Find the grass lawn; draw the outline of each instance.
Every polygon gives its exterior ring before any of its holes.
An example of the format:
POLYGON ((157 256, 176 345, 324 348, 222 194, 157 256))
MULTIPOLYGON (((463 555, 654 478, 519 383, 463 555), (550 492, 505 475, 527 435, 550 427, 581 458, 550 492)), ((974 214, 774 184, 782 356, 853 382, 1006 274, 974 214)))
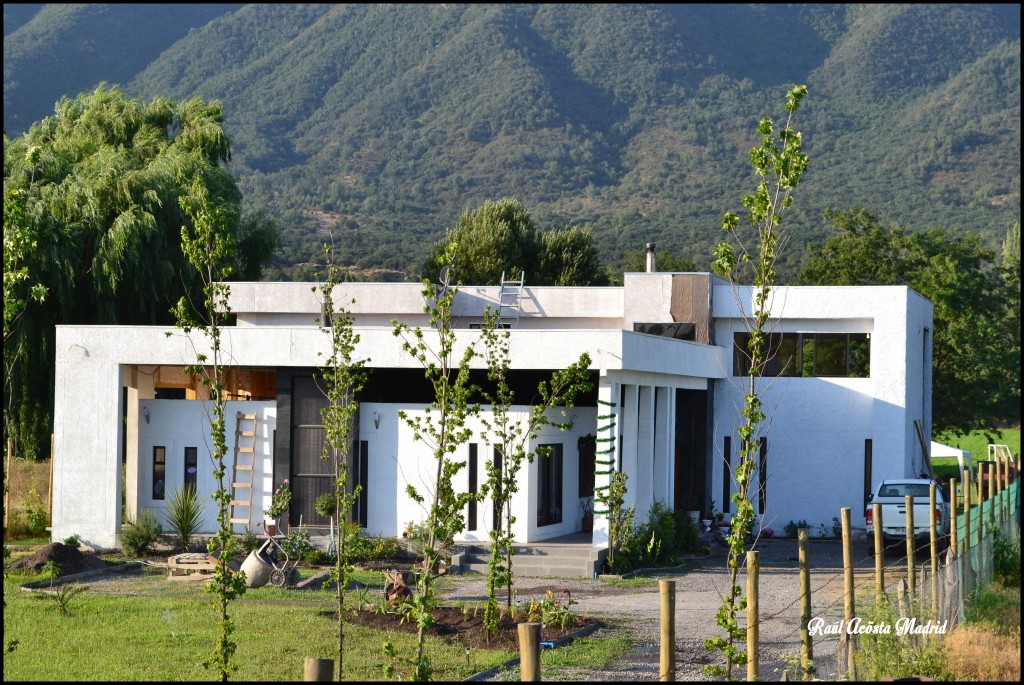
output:
MULTIPOLYGON (((70 615, 62 615, 54 597, 20 590, 19 584, 38 577, 10 575, 5 579, 4 642, 18 641, 16 649, 4 657, 4 680, 90 681, 107 680, 208 680, 218 678, 218 672, 204 669, 201 662, 212 654, 218 628, 219 612, 200 584, 167 581, 164 569, 151 569, 150 573, 117 587, 119 594, 103 594, 97 586, 70 599, 70 615)), ((297 591, 266 587, 248 590, 242 599, 231 603, 229 613, 236 627, 233 637, 238 646, 232 662, 238 667, 231 680, 302 680, 305 656, 336 657, 338 623, 327 615, 337 604, 333 593, 321 590, 297 591)), ((415 656, 415 636, 345 625, 345 680, 383 680, 381 644, 391 640, 401 657, 415 656)), ((428 638, 427 650, 436 680, 459 680, 516 656, 508 651, 478 650, 468 656, 462 646, 428 638)), ((402 675, 410 669, 399 663, 396 670, 402 675)))

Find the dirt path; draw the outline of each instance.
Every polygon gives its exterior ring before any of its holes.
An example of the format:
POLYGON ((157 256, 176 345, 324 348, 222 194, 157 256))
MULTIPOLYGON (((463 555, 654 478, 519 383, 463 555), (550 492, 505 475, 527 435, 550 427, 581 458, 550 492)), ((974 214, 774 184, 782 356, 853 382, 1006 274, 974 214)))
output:
MULTIPOLYGON (((562 671, 558 678, 608 682, 659 680, 660 634, 659 586, 656 579, 634 585, 587 579, 518 578, 515 586, 519 600, 543 596, 547 590, 569 589, 578 604, 573 608, 604 620, 609 626, 594 634, 595 638, 623 636, 634 644, 627 656, 603 669, 589 669, 585 672, 562 671)), ((759 543, 761 571, 759 580, 760 628, 760 677, 766 680, 779 680, 788 660, 800 656, 799 626, 800 614, 796 540, 766 540, 759 543)), ((704 648, 704 639, 722 633, 715 623, 715 616, 728 580, 724 549, 718 548, 711 557, 687 560, 683 571, 657 577, 676 581, 676 680, 718 680, 704 674, 703 665, 721 662, 704 648)), ((811 540, 811 564, 812 615, 832 622, 843 617, 843 567, 841 543, 835 540, 811 540)), ((837 638, 817 637, 814 644, 815 662, 820 678, 834 677, 837 638)), ((480 576, 461 578, 446 596, 452 599, 479 600, 486 599, 486 580, 480 576)), ((858 581, 872 588, 874 562, 864 542, 854 544, 854 559, 858 581)), ((745 574, 741 573, 739 583, 745 588, 745 574)), ((893 566, 899 561, 891 557, 886 563, 893 566)), ((745 667, 737 675, 744 680, 745 667)), ((504 680, 500 674, 489 680, 504 680)))

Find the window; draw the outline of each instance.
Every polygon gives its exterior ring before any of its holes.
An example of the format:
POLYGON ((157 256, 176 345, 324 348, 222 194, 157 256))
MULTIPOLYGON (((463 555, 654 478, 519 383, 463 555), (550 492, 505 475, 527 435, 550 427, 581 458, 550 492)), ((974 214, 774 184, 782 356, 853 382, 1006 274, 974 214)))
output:
POLYGON ((154 446, 153 451, 152 480, 152 499, 157 500, 165 500, 166 475, 166 446, 154 446))
POLYGON ((579 438, 578 445, 579 460, 578 467, 578 497, 593 497, 595 488, 596 450, 596 438, 592 434, 579 438))
MULTIPOLYGON (((768 357, 762 374, 767 377, 784 376, 823 377, 847 377, 868 378, 870 369, 870 334, 842 333, 766 333, 768 341, 768 357)), ((748 375, 750 368, 750 356, 748 349, 750 333, 734 333, 734 350, 733 375, 738 376, 748 375)))
POLYGON ((184 477, 183 482, 186 487, 190 486, 197 489, 197 447, 185 447, 184 452, 184 477))
MULTIPOLYGON (((468 465, 469 493, 475 495, 478 493, 478 447, 477 443, 470 443, 469 448, 469 461, 468 465)), ((475 499, 471 499, 468 505, 468 513, 466 525, 466 530, 474 532, 477 528, 477 503, 475 499)))
POLYGON ((353 440, 350 458, 350 491, 357 485, 360 489, 358 496, 352 503, 350 512, 351 520, 363 528, 367 528, 368 510, 368 441, 353 440))
POLYGON ((537 517, 537 526, 543 526, 561 523, 563 506, 562 487, 563 445, 558 444, 540 445, 538 460, 538 469, 539 473, 538 484, 537 517))

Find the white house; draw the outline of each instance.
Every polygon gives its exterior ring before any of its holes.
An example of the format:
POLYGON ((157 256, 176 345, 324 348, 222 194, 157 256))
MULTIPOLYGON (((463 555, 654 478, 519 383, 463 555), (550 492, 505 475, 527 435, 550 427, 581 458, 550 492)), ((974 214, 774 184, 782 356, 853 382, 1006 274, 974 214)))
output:
MULTIPOLYGON (((552 458, 536 460, 521 473, 516 537, 529 544, 581 531, 580 499, 611 478, 596 461, 606 457, 628 475, 628 499, 642 519, 656 500, 675 510, 694 499, 702 510, 731 508, 729 468, 737 459, 737 436, 745 377, 741 353, 751 288, 736 288, 708 273, 626 273, 623 287, 526 287, 512 292, 495 287, 462 287, 455 303, 460 345, 479 345, 479 325, 487 308, 509 308, 512 382, 521 401, 530 402, 539 381, 589 352, 594 390, 567 412, 573 430, 545 429, 535 443, 553 446, 552 458)), ((851 507, 856 526, 873 483, 881 478, 917 475, 924 467, 931 427, 931 303, 907 287, 780 287, 773 292, 771 324, 778 348, 773 378, 763 381, 769 425, 759 458, 755 506, 763 525, 781 528, 790 520, 829 525, 842 507, 851 507)), ((207 403, 182 370, 208 345, 200 334, 147 326, 59 326, 57 332, 52 538, 59 541, 75 533, 95 547, 116 548, 122 520, 122 496, 127 514, 164 509, 173 490, 194 481, 207 505, 207 528, 215 528, 207 403)), ((254 457, 252 509, 235 509, 256 530, 275 486, 288 478, 296 494, 287 522, 323 525, 312 500, 329 487, 328 465, 319 458, 323 434, 319 410, 325 401, 314 375, 328 352, 329 338, 316 324, 321 307, 312 283, 231 283, 230 305, 238 323, 223 330, 223 346, 232 367, 227 407, 229 458, 237 446, 251 448, 254 457), (256 436, 235 438, 236 414, 257 414, 256 436)), ((423 489, 429 451, 397 414, 426 412, 432 398, 421 367, 402 350, 391 320, 422 327, 431 341, 420 284, 350 283, 338 286, 334 301, 348 303, 360 339, 356 357, 369 360, 370 378, 360 397, 352 466, 363 493, 353 512, 368 532, 395 536, 426 515, 406 494, 407 484, 423 489)), ((479 488, 491 451, 482 423, 475 422, 473 439, 461 448, 461 488, 479 488)), ((485 539, 492 519, 488 502, 469 509, 463 540, 485 539)), ((607 546, 607 522, 598 515, 591 540, 595 548, 607 546)), ((483 359, 473 362, 483 375, 483 359)))

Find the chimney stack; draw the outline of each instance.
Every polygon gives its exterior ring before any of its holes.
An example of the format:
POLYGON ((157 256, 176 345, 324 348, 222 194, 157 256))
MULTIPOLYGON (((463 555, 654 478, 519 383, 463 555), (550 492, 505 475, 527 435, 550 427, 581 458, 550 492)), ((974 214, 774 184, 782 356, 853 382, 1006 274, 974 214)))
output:
POLYGON ((655 260, 655 242, 650 242, 646 244, 646 270, 648 273, 652 273, 656 271, 655 260))

